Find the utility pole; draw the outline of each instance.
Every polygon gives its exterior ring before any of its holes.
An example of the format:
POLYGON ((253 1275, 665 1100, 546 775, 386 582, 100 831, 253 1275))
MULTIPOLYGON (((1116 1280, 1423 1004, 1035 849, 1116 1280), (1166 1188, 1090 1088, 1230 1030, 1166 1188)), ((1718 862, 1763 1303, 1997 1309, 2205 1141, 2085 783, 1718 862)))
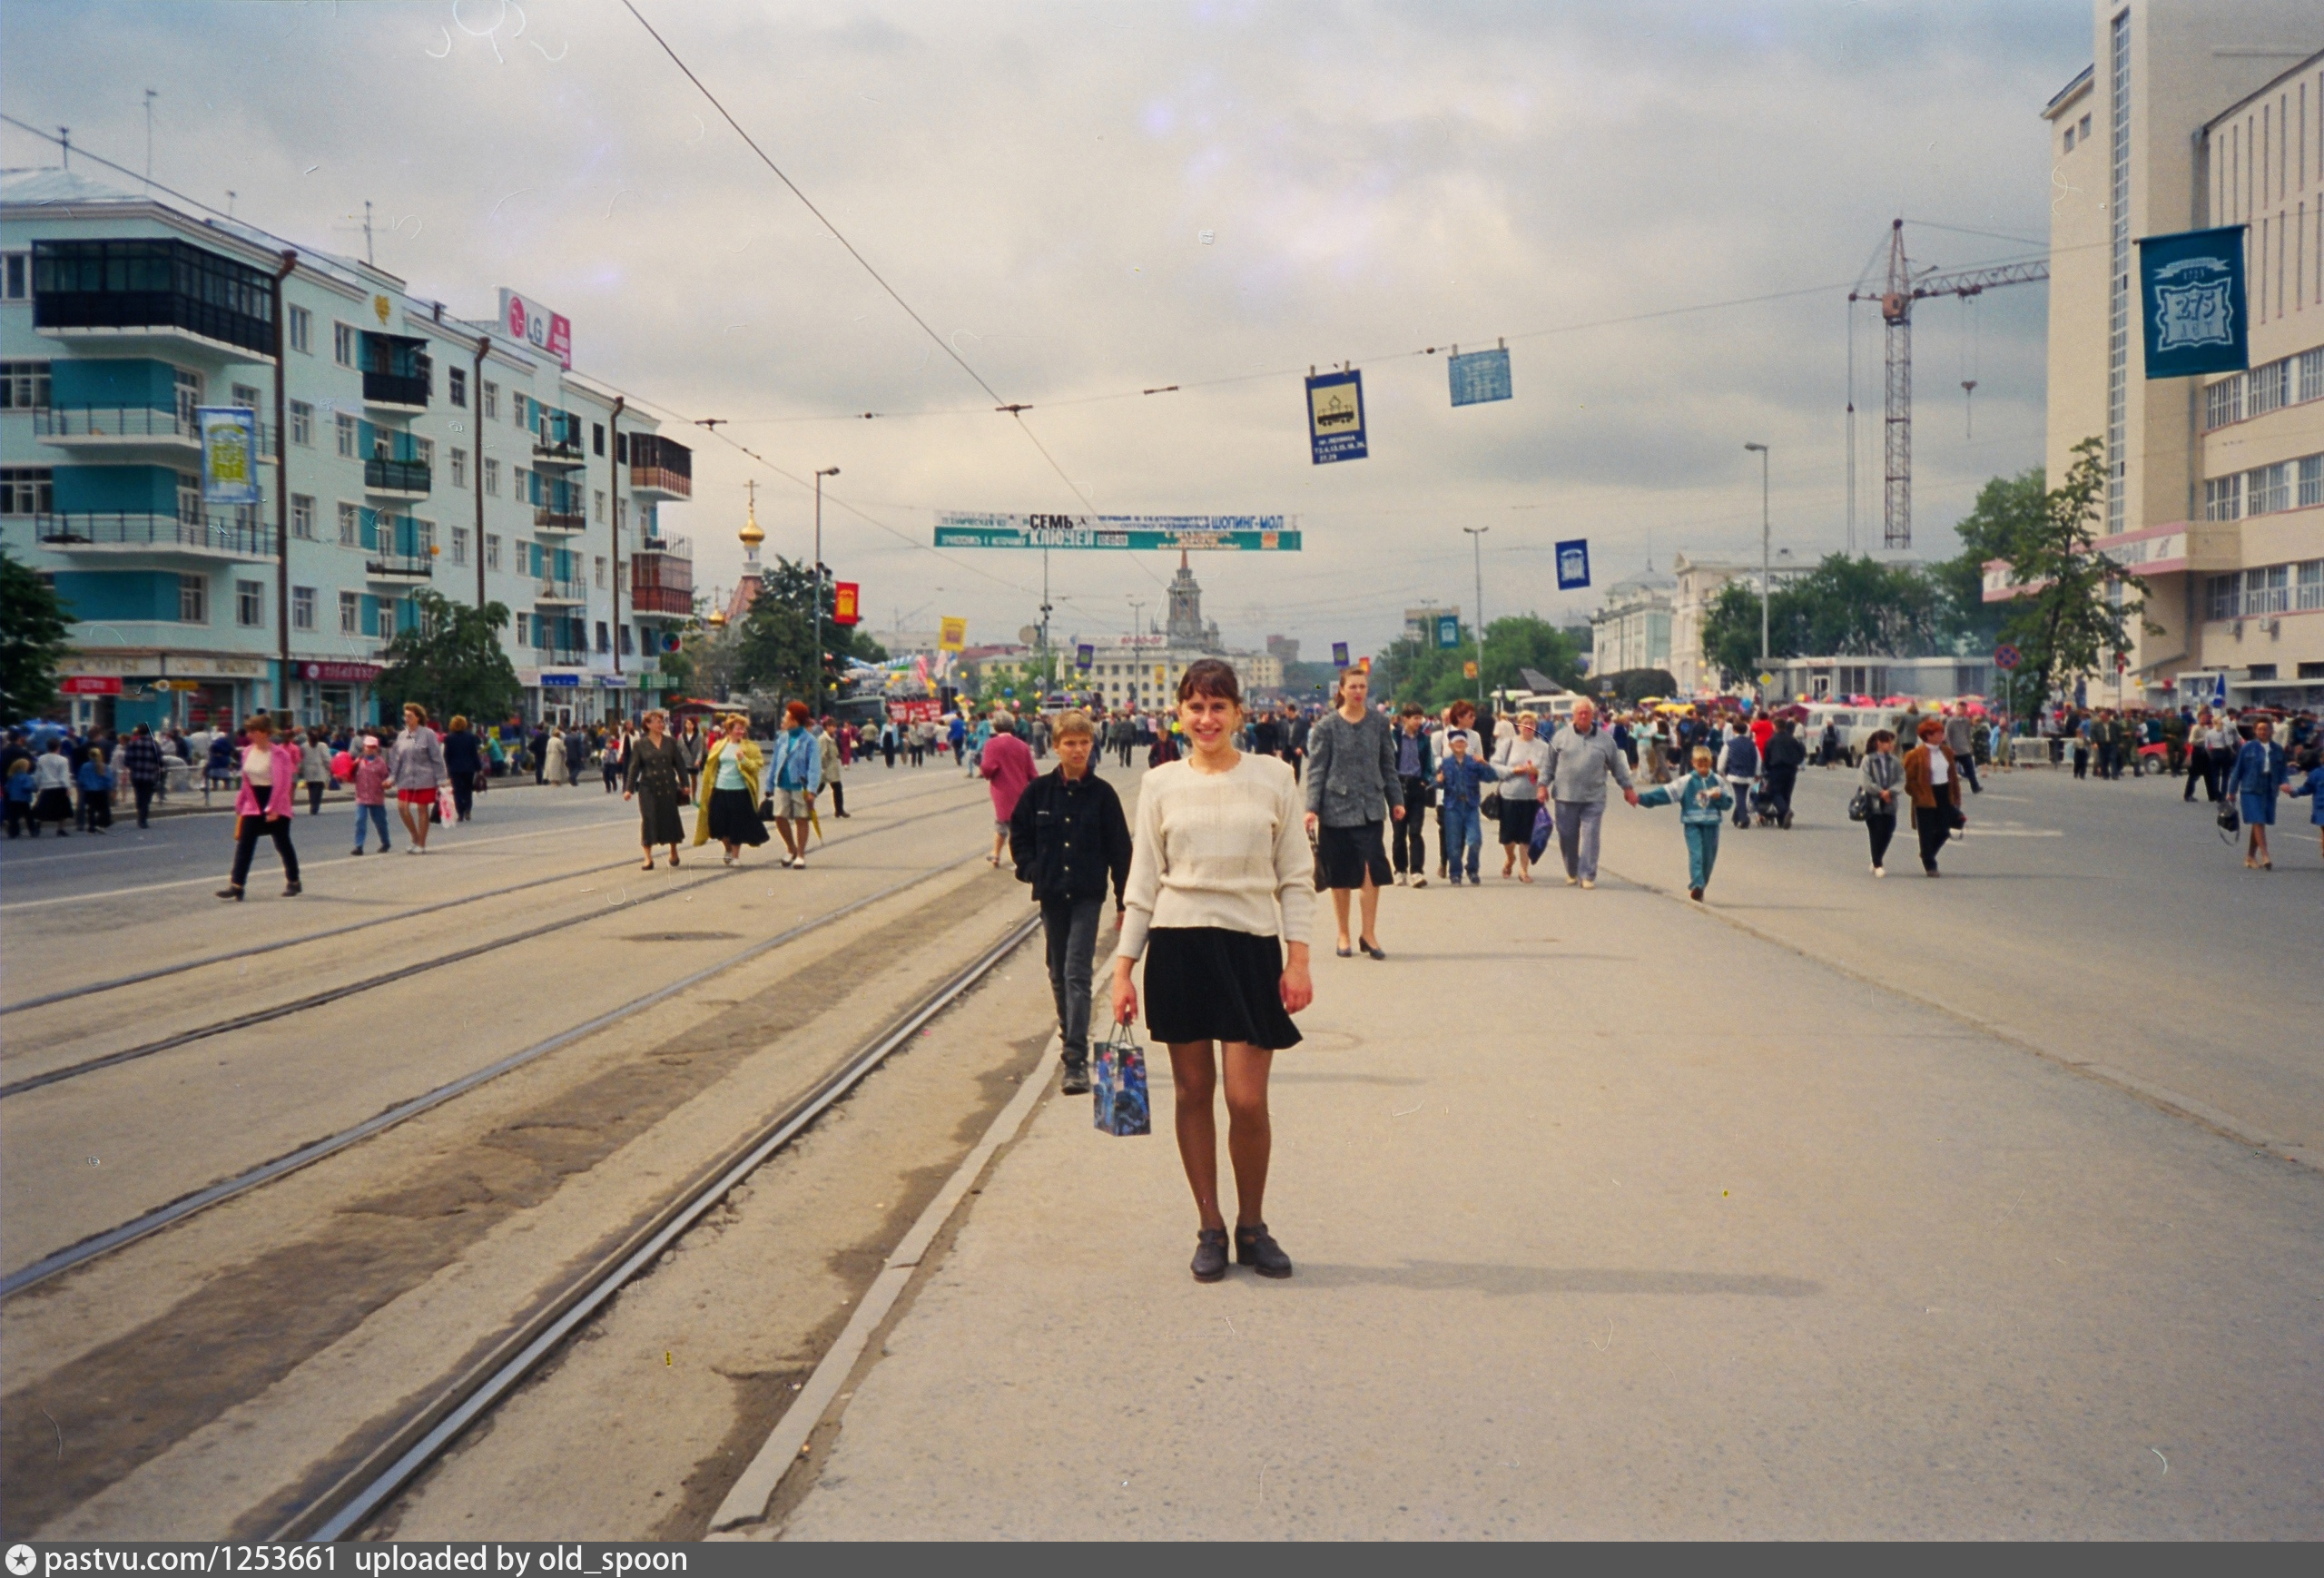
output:
POLYGON ((1472 556, 1475 565, 1476 598, 1474 628, 1477 656, 1477 702, 1480 714, 1483 713, 1485 679, 1484 649, 1484 626, 1482 585, 1482 537, 1492 528, 1488 527, 1461 528, 1472 538, 1472 556))
MULTIPOLYGON (((1763 673, 1768 671, 1770 657, 1769 615, 1771 575, 1770 534, 1768 498, 1769 447, 1763 443, 1746 441, 1746 452, 1757 452, 1761 456, 1763 475, 1763 540, 1761 639, 1759 652, 1760 669, 1763 673)), ((1761 699, 1763 705, 1766 698, 1763 685, 1761 699)))
POLYGON ((815 470, 814 559, 812 589, 814 644, 812 655, 816 702, 813 713, 818 719, 824 715, 824 659, 822 648, 823 568, 822 557, 822 478, 840 474, 840 468, 832 467, 815 470))
POLYGON ((298 253, 286 248, 272 281, 273 350, 276 439, 277 600, 278 655, 274 710, 280 715, 287 713, 290 661, 290 614, 289 503, 290 479, 288 475, 285 282, 296 268, 298 253))

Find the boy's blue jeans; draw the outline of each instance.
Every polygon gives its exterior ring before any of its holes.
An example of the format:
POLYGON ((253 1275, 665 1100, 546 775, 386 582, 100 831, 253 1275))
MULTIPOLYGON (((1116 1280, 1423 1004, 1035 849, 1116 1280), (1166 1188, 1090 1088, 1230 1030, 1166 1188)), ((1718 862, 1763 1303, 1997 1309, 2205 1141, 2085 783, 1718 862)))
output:
POLYGON ((1448 797, 1444 803, 1444 852, 1451 879, 1455 884, 1462 880, 1464 851, 1467 879, 1472 883, 1479 880, 1482 841, 1480 809, 1476 804, 1462 803, 1448 797))
POLYGON ((1686 824, 1683 827, 1689 855, 1690 888, 1704 888, 1708 886, 1718 854, 1720 828, 1718 823, 1686 824))
POLYGON ((368 826, 375 823, 379 831, 379 843, 383 852, 390 848, 388 821, 385 805, 357 804, 357 828, 355 848, 359 853, 364 848, 368 826))

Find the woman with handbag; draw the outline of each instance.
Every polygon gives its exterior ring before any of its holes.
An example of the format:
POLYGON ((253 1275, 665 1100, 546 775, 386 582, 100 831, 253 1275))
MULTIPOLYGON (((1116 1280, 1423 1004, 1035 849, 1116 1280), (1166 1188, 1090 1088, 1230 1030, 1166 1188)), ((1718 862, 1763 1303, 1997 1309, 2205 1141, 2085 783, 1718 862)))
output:
POLYGON ((483 775, 484 756, 481 745, 466 715, 452 715, 441 743, 453 800, 453 820, 463 823, 471 820, 475 790, 483 775))
POLYGON ((1896 828, 1896 792, 1903 783, 1903 769, 1894 751, 1897 737, 1892 730, 1879 729, 1869 737, 1860 768, 1859 782, 1851 809, 1853 814, 1866 825, 1870 840, 1871 872, 1876 878, 1885 878, 1885 857, 1896 828))
POLYGON ((1925 716, 1918 725, 1919 743, 1903 760, 1905 787, 1913 807, 1912 817, 1925 873, 1932 879, 1940 875, 1936 855, 1955 828, 1964 824, 1958 807, 1960 790, 1959 774, 1952 751, 1943 741, 1943 721, 1925 716))
POLYGON ((271 837, 281 859, 286 880, 284 896, 297 896, 301 891, 299 863, 290 838, 297 781, 300 764, 300 753, 287 745, 275 743, 275 724, 271 715, 257 713, 245 725, 246 744, 241 752, 240 784, 236 800, 236 847, 229 885, 215 894, 220 899, 241 902, 256 844, 261 837, 271 837))
POLYGON ((672 867, 681 864, 679 846, 685 837, 679 808, 690 783, 680 743, 666 732, 666 716, 658 707, 645 714, 645 733, 631 738, 625 753, 625 800, 635 798, 640 804, 645 871, 654 870, 655 845, 667 844, 672 867))
POLYGON ((748 737, 749 720, 743 714, 734 714, 725 718, 723 732, 706 749, 693 843, 699 846, 714 837, 725 846, 725 864, 733 865, 743 846, 763 846, 769 839, 756 805, 765 766, 758 745, 748 737))
POLYGON ((2272 870, 2266 829, 2275 822, 2276 799, 2289 780, 2288 762, 2282 747, 2272 740, 2272 720, 2262 716, 2253 724, 2253 737, 2239 747, 2222 789, 2223 799, 2237 809, 2247 833, 2247 850, 2244 864, 2247 869, 2272 870))
POLYGON ((1531 841, 1540 805, 1541 787, 1549 768, 1549 743, 1538 737, 1539 720, 1534 714, 1523 713, 1517 715, 1515 732, 1503 738, 1494 764, 1499 770, 1499 834, 1504 856, 1502 877, 1507 880, 1514 872, 1519 883, 1532 883, 1531 841))
POLYGON ((1196 1281, 1216 1282, 1226 1274, 1228 1235, 1219 1204, 1214 1097, 1223 1061, 1230 1156, 1238 1193, 1235 1258, 1266 1277, 1288 1277, 1294 1266, 1266 1228, 1262 1206, 1272 1150, 1267 1085, 1273 1054, 1302 1039, 1291 1018, 1313 1000, 1308 962, 1313 869, 1298 784, 1285 763, 1237 751, 1231 741, 1243 710, 1237 676, 1226 662, 1205 657, 1188 666, 1177 689, 1187 756, 1151 770, 1141 784, 1123 920, 1114 962, 1113 1016, 1118 1024, 1136 1017, 1139 1000, 1131 971, 1144 954, 1147 1033, 1167 1045, 1173 1074, 1177 1140, 1199 1216, 1197 1248, 1190 1267, 1196 1281))
POLYGON ((448 779, 442 739, 428 725, 428 709, 416 702, 407 702, 403 708, 404 725, 389 750, 389 783, 396 793, 399 814, 410 838, 406 852, 417 855, 425 852, 431 811, 437 807, 438 787, 448 779))

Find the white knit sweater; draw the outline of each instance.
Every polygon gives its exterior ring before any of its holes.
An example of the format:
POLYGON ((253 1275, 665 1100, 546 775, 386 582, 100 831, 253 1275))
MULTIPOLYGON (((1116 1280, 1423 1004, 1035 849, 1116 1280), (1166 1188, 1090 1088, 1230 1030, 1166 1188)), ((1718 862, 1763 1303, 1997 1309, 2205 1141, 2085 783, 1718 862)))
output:
POLYGON ((1304 804, 1292 768, 1280 759, 1246 753, 1226 774, 1205 774, 1186 759, 1148 771, 1141 783, 1118 956, 1141 957, 1150 928, 1219 927, 1303 943, 1308 941, 1313 903, 1313 856, 1304 831, 1304 804))

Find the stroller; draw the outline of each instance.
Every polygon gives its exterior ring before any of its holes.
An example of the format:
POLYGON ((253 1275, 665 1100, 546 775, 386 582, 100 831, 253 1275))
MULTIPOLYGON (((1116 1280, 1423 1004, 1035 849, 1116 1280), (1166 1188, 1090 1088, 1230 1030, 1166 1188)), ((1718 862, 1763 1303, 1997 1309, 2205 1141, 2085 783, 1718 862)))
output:
POLYGON ((1767 774, 1763 773, 1752 779, 1748 805, 1753 824, 1761 827, 1789 825, 1789 814, 1780 796, 1772 790, 1767 774))

